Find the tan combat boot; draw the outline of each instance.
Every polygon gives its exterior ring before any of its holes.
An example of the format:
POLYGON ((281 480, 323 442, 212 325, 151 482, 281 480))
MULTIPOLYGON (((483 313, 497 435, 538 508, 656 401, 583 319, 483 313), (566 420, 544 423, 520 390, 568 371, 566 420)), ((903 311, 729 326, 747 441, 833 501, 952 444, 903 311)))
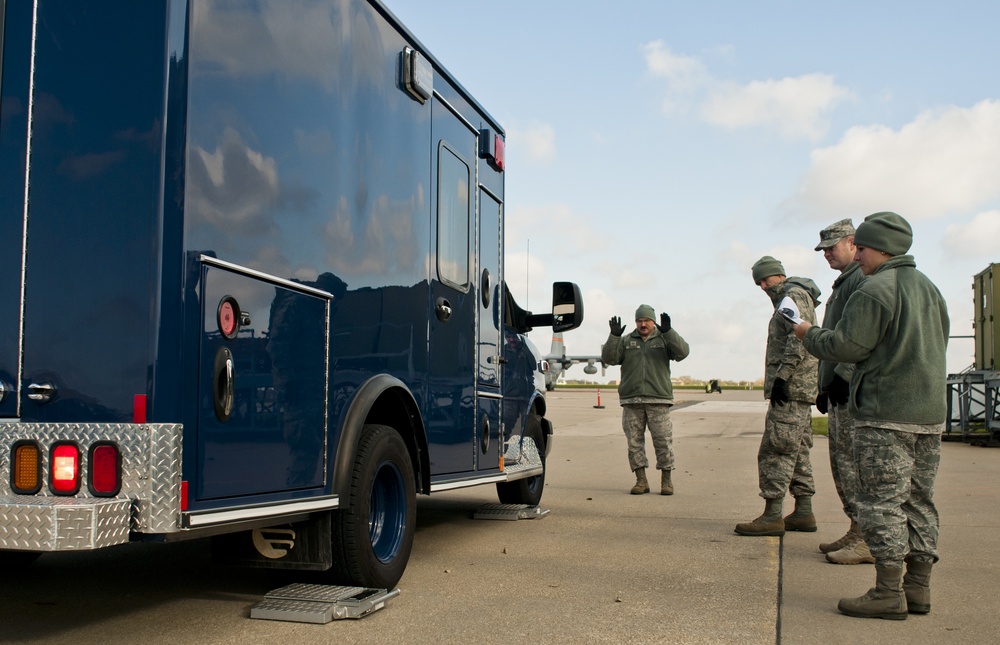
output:
POLYGON ((630 493, 633 495, 638 495, 651 492, 649 487, 645 472, 645 468, 639 468, 634 471, 636 475, 636 484, 631 488, 630 493))
POLYGON ((853 544, 857 541, 863 541, 859 527, 856 521, 852 519, 850 527, 845 535, 835 541, 828 543, 820 543, 819 550, 823 553, 829 553, 843 549, 846 545, 853 544))
POLYGON ((671 480, 671 470, 661 470, 661 495, 673 495, 674 489, 671 480))
POLYGON ((872 555, 868 546, 864 541, 859 539, 856 543, 846 545, 842 549, 832 552, 826 554, 827 561, 836 564, 852 565, 861 564, 875 564, 875 559, 872 555))
POLYGON ((785 524, 781 514, 783 499, 765 499, 765 510, 763 514, 750 522, 737 524, 734 531, 738 534, 748 536, 782 536, 785 532, 785 524))
POLYGON ((906 572, 903 578, 903 587, 907 603, 908 612, 916 614, 927 614, 931 610, 929 582, 931 573, 932 563, 909 561, 906 568, 906 572))
POLYGON ((815 518, 812 511, 811 496, 795 497, 795 507, 792 513, 784 518, 784 530, 789 531, 812 532, 817 531, 817 526, 815 518))
POLYGON ((878 618, 894 620, 902 620, 907 618, 907 601, 902 588, 902 579, 903 571, 902 567, 890 567, 876 564, 876 586, 872 588, 863 596, 856 598, 847 598, 841 599, 837 608, 843 613, 850 616, 864 618, 878 618))

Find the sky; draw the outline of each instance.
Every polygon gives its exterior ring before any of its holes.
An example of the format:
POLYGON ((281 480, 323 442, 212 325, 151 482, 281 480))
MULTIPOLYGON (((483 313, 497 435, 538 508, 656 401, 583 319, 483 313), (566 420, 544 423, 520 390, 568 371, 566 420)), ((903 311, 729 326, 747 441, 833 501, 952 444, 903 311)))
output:
MULTIPOLYGON (((946 298, 952 323, 948 372, 966 370, 975 359, 973 336, 973 278, 1000 259, 1000 41, 1000 3, 990 0, 857 2, 735 1, 716 2, 556 0, 385 0, 385 4, 506 129, 506 279, 518 303, 537 313, 548 309, 552 281, 576 281, 585 297, 585 323, 564 336, 569 355, 598 354, 609 333, 608 318, 619 315, 632 331, 635 308, 644 302, 667 314, 691 348, 689 358, 672 365, 673 376, 742 381, 762 379, 770 300, 752 281, 750 267, 763 254, 778 257, 789 275, 811 277, 827 296, 837 274, 814 249, 822 227, 849 216, 857 226, 870 213, 889 210, 904 216, 915 230, 911 255, 946 298)), ((551 329, 536 329, 528 335, 544 354, 549 351, 551 329)), ((605 383, 618 377, 617 368, 611 368, 593 378, 605 383)), ((580 365, 566 373, 567 378, 586 378, 580 365)))

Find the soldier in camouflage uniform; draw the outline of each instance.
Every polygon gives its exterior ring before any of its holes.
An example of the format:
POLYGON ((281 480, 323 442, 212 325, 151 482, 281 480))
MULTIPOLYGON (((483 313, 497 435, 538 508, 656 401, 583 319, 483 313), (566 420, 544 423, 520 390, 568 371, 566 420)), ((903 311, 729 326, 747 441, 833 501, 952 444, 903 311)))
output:
MULTIPOLYGON (((828 448, 833 479, 845 513, 851 521, 850 527, 844 536, 833 542, 820 544, 819 548, 830 562, 840 564, 873 564, 874 560, 858 528, 855 501, 857 485, 857 476, 854 465, 854 423, 848 407, 848 384, 854 369, 853 364, 830 361, 819 361, 819 394, 816 400, 817 409, 828 416, 828 448)), ((823 328, 834 329, 850 296, 864 280, 864 276, 854 258, 856 251, 854 240, 855 229, 851 219, 843 219, 820 231, 820 241, 814 250, 821 251, 831 268, 841 273, 833 283, 832 291, 826 303, 823 328)))
POLYGON ((794 330, 810 352, 825 360, 857 364, 850 383, 849 406, 855 421, 855 462, 859 483, 856 500, 859 526, 875 560, 876 584, 863 597, 841 599, 839 611, 855 617, 905 619, 908 613, 928 613, 931 605, 929 583, 932 565, 939 560, 937 549, 939 518, 933 499, 934 484, 940 460, 941 437, 947 412, 946 349, 950 323, 944 299, 933 283, 917 270, 913 257, 906 254, 912 243, 912 229, 906 220, 891 211, 869 215, 855 232, 856 260, 867 278, 851 296, 835 329, 822 329, 802 322, 794 330))
POLYGON ((809 452, 812 446, 811 407, 817 396, 817 360, 807 352, 792 332, 792 325, 776 308, 785 297, 793 299, 804 321, 815 322, 815 310, 821 290, 808 278, 786 277, 782 263, 770 256, 763 256, 752 268, 753 281, 770 297, 775 310, 769 324, 766 356, 764 396, 771 401, 765 419, 765 428, 758 453, 759 495, 765 499, 765 513, 751 521, 737 524, 735 530, 739 535, 758 536, 781 536, 786 530, 816 532, 816 523, 811 504, 815 489, 809 452), (795 499, 795 509, 789 516, 782 518, 783 499, 789 490, 795 499))
POLYGON ((669 361, 682 361, 689 353, 688 343, 672 328, 669 315, 661 313, 659 326, 654 323, 655 312, 650 305, 641 305, 635 312, 636 331, 623 337, 624 330, 619 317, 613 317, 609 322, 610 334, 602 349, 602 361, 607 365, 621 365, 621 377, 618 389, 622 413, 622 427, 627 438, 630 468, 636 474, 636 483, 631 490, 631 494, 644 494, 650 491, 645 472, 648 463, 645 451, 645 429, 648 424, 656 455, 656 468, 661 471, 661 495, 672 495, 674 491, 671 476, 674 465, 670 411, 673 401, 669 361))

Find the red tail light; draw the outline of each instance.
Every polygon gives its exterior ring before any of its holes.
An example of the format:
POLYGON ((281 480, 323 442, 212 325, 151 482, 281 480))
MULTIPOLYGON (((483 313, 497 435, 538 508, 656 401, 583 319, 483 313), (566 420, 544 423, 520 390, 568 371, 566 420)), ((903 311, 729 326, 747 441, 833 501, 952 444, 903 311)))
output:
POLYGON ((59 495, 73 495, 78 492, 80 485, 79 475, 80 469, 80 453, 76 444, 63 442, 54 445, 51 452, 50 467, 50 488, 53 493, 59 495))
POLYGON ((121 489, 121 457, 118 447, 111 443, 97 443, 90 448, 88 461, 89 467, 88 471, 89 487, 92 494, 102 497, 116 495, 121 489))

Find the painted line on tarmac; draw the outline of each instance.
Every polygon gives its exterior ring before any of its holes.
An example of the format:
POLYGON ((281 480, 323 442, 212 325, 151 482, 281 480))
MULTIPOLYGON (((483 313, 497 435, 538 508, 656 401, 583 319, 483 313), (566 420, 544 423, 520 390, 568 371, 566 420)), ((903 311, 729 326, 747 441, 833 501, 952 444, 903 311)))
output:
POLYGON ((674 405, 671 412, 704 413, 765 413, 769 402, 765 401, 756 402, 744 401, 707 401, 703 402, 695 401, 685 401, 674 405))

